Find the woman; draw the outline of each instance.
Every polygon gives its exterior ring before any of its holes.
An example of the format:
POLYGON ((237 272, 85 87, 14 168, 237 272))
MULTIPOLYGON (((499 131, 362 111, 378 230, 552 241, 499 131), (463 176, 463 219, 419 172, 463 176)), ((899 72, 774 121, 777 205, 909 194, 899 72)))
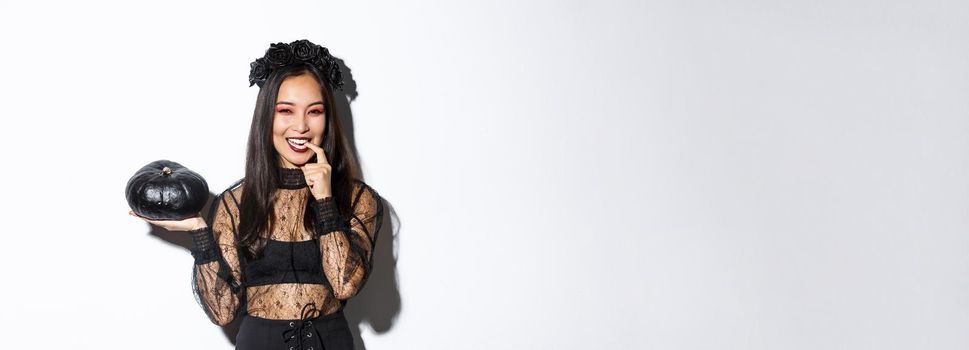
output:
POLYGON ((297 349, 310 350, 353 349, 353 340, 342 310, 348 300, 358 292, 371 272, 373 251, 383 216, 382 200, 376 191, 361 180, 356 160, 349 148, 334 108, 333 89, 342 86, 342 76, 335 60, 325 48, 305 40, 273 44, 264 56, 251 63, 250 83, 260 86, 247 145, 245 177, 217 196, 204 220, 201 216, 179 221, 146 221, 173 231, 188 231, 193 239, 193 287, 200 305, 213 323, 225 325, 242 316, 235 349, 297 349))

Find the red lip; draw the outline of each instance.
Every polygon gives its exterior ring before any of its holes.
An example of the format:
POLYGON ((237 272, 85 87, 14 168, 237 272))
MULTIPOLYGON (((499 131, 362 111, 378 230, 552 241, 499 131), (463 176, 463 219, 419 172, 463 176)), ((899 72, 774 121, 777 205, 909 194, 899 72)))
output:
MULTIPOLYGON (((294 151, 298 153, 303 153, 309 151, 310 149, 308 146, 304 149, 299 149, 295 148, 288 140, 286 142, 289 147, 294 151)), ((310 142, 308 138, 292 138, 295 139, 304 139, 308 141, 306 142, 310 142)))

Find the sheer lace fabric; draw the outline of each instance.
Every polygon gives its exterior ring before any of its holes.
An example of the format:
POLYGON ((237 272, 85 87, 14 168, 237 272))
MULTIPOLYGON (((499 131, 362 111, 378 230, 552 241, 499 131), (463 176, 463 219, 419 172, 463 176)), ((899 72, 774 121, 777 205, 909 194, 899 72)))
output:
MULTIPOLYGON (((275 194, 275 200, 272 207, 276 220, 267 238, 291 248, 312 240, 312 247, 320 251, 314 263, 321 265, 324 278, 309 279, 323 283, 303 283, 290 281, 297 271, 304 274, 313 269, 300 268, 297 263, 290 266, 273 266, 273 270, 300 269, 289 273, 289 281, 250 283, 244 270, 256 262, 246 262, 238 246, 239 202, 244 190, 244 182, 232 187, 217 197, 207 218, 208 227, 191 232, 195 244, 192 253, 195 259, 193 270, 193 289, 196 299, 212 322, 221 325, 228 324, 244 311, 254 316, 271 319, 300 319, 305 305, 313 304, 320 314, 330 314, 342 308, 342 302, 356 294, 364 284, 372 269, 372 254, 383 214, 383 205, 379 196, 369 185, 357 180, 351 196, 352 212, 344 217, 338 210, 333 197, 316 200, 306 185, 299 169, 279 168, 281 183, 275 194), (312 231, 304 228, 304 218, 312 221, 312 231)), ((290 261, 278 258, 266 261, 290 261)))

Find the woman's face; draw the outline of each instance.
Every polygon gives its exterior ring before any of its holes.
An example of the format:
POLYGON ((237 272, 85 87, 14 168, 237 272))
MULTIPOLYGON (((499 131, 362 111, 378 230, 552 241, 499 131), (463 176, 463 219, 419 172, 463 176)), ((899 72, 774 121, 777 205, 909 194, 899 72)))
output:
POLYGON ((309 73, 296 76, 291 76, 283 80, 278 93, 273 120, 273 144, 280 156, 280 166, 291 168, 302 167, 315 153, 303 142, 311 142, 315 145, 320 145, 326 121, 326 113, 324 109, 323 98, 319 83, 309 73))

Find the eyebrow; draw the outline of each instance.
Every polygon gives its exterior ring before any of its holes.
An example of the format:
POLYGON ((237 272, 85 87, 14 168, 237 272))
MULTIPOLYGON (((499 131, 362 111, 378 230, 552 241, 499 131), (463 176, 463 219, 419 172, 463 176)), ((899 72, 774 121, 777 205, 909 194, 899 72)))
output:
MULTIPOLYGON (((282 104, 291 105, 295 105, 294 103, 287 101, 280 101, 276 103, 277 105, 282 104)), ((311 103, 306 107, 309 107, 318 104, 323 104, 323 101, 317 101, 312 103, 311 103)))

